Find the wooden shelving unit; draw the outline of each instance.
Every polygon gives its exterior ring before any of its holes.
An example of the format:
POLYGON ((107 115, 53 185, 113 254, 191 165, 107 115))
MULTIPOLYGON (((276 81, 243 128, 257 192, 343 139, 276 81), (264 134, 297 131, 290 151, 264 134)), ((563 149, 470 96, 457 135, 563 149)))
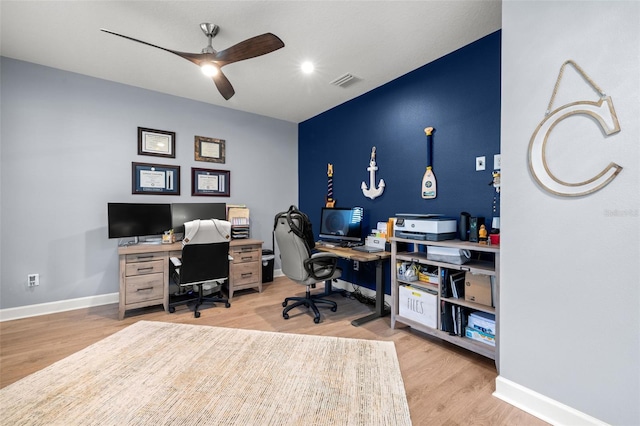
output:
POLYGON ((499 246, 486 245, 455 240, 439 241, 427 241, 393 237, 391 241, 391 262, 392 267, 391 278, 391 327, 395 328, 398 322, 422 332, 436 337, 495 360, 498 365, 499 325, 499 289, 500 251, 499 246), (442 268, 457 271, 464 271, 496 277, 493 297, 495 307, 474 303, 461 298, 442 297, 441 285, 417 281, 408 281, 399 279, 395 269, 398 261, 410 262, 421 265, 429 265, 438 268, 438 277, 442 277, 442 268), (496 322, 495 347, 469 338, 451 334, 441 329, 442 325, 441 314, 442 302, 465 307, 473 310, 495 314, 496 322), (437 327, 433 328, 399 314, 399 287, 403 284, 408 284, 424 288, 437 295, 436 308, 437 327), (447 247, 471 251, 471 260, 461 265, 429 260, 427 254, 428 246, 439 247, 447 247))

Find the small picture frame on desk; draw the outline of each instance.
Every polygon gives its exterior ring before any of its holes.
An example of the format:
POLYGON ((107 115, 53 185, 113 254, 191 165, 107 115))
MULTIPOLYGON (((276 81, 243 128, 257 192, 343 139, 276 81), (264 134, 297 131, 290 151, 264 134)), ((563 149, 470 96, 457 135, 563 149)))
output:
POLYGON ((180 195, 180 166, 132 162, 132 194, 174 195, 180 195))
POLYGON ((225 155, 225 140, 199 136, 195 136, 194 151, 194 157, 196 161, 201 161, 219 163, 224 164, 226 160, 225 155))
POLYGON ((159 157, 174 158, 176 157, 175 150, 175 132, 174 132, 138 127, 138 155, 159 156, 159 157))
POLYGON ((230 197, 230 171, 226 170, 217 170, 198 168, 192 168, 192 196, 215 196, 230 197))

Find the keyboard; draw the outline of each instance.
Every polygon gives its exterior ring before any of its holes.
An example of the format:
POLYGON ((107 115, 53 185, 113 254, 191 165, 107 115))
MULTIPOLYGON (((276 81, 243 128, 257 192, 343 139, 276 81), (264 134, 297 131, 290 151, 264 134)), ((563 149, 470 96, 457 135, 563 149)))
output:
POLYGON ((345 248, 355 246, 353 245, 358 245, 358 243, 352 243, 344 241, 328 241, 320 240, 316 242, 316 245, 321 246, 328 247, 332 248, 337 247, 345 248))
POLYGON ((383 249, 375 247, 363 246, 355 246, 357 247, 352 247, 353 250, 370 253, 381 252, 383 251, 383 249))

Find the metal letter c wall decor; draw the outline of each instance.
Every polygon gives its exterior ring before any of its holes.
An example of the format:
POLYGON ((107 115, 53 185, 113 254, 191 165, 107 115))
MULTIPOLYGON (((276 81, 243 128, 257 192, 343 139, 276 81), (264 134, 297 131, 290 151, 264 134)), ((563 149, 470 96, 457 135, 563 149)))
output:
POLYGON ((576 197, 590 194, 601 189, 611 182, 623 168, 617 164, 612 162, 600 172, 590 179, 581 182, 571 183, 560 180, 552 173, 547 164, 545 150, 550 133, 560 121, 578 114, 587 115, 595 119, 605 134, 608 136, 620 132, 620 127, 611 98, 604 93, 584 72, 574 61, 568 60, 562 65, 545 117, 540 123, 532 135, 529 145, 529 168, 536 182, 545 190, 558 196, 576 197), (600 100, 596 102, 588 101, 581 101, 570 103, 551 111, 552 106, 564 69, 567 64, 574 66, 600 95, 600 100))

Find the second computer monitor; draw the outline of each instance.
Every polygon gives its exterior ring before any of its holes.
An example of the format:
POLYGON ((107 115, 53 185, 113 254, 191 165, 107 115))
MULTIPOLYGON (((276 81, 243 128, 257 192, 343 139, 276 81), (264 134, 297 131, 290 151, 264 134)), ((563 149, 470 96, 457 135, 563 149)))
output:
POLYGON ((226 203, 174 203, 171 205, 172 223, 175 234, 184 233, 184 223, 197 219, 217 219, 226 220, 226 203))
POLYGON ((319 236, 320 240, 355 242, 359 242, 363 241, 363 210, 361 207, 347 208, 326 208, 322 208, 319 236))

